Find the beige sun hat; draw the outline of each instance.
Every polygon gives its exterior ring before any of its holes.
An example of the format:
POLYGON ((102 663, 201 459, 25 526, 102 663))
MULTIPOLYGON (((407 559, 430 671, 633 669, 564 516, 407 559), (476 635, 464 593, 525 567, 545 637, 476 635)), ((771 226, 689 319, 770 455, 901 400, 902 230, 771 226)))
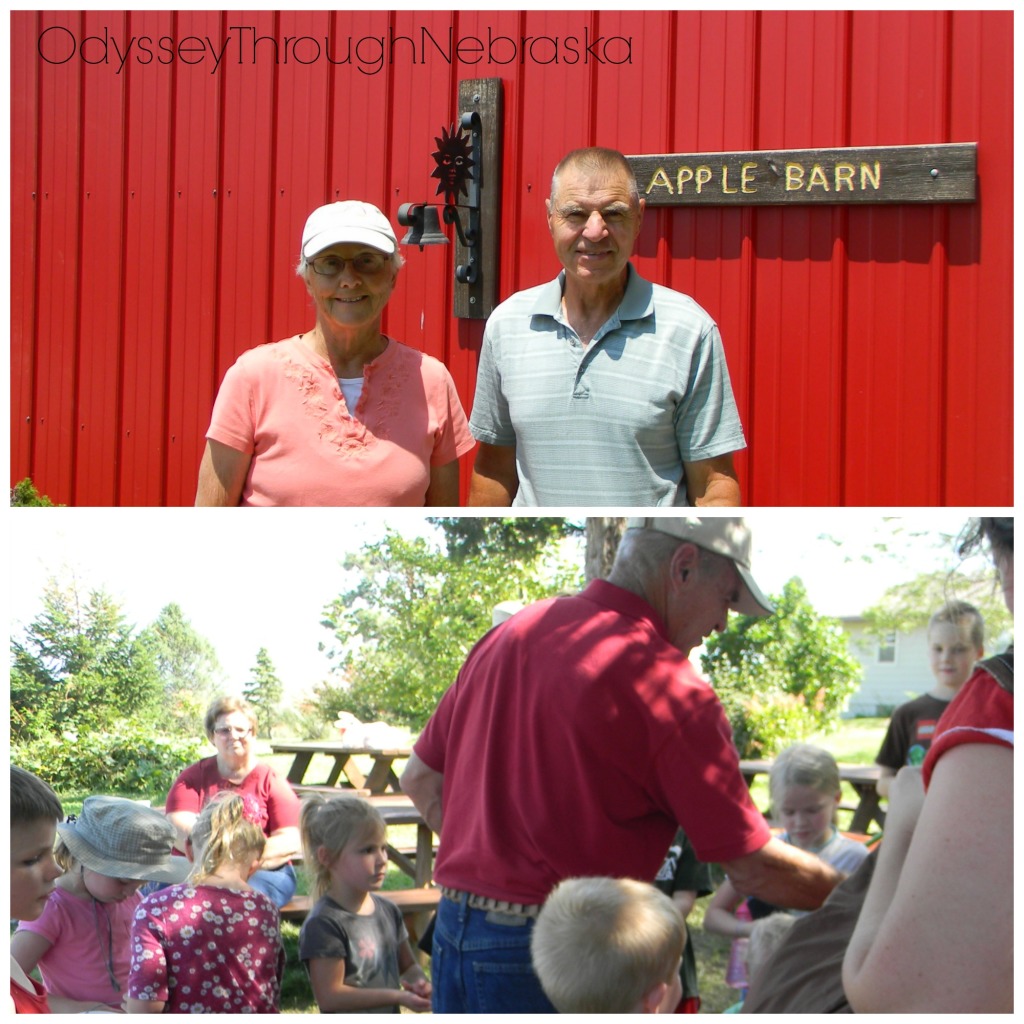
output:
POLYGON ((735 609, 742 614, 761 618, 774 612, 774 608, 753 579, 751 568, 752 535, 749 528, 741 517, 633 517, 627 519, 626 529, 651 529, 690 542, 704 549, 726 557, 733 561, 744 584, 744 591, 735 609))
POLYGON ((103 796, 85 798, 81 814, 57 825, 57 832, 76 861, 91 870, 108 877, 175 883, 184 881, 192 865, 185 857, 171 857, 177 831, 160 812, 127 799, 103 796))

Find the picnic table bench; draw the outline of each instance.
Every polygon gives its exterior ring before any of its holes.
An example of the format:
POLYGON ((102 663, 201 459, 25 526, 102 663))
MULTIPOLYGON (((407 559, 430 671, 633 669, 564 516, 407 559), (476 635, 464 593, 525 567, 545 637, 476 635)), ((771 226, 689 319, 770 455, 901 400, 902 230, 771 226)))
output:
POLYGON ((355 747, 336 742, 324 741, 288 741, 270 743, 273 754, 293 754, 293 761, 286 778, 294 786, 305 785, 305 775, 314 757, 319 754, 333 759, 333 764, 324 786, 368 790, 372 796, 388 792, 401 793, 398 777, 394 770, 394 762, 412 756, 411 748, 387 748, 355 747), (369 772, 364 774, 355 758, 368 758, 374 761, 369 772))
MULTIPOLYGON (((867 833, 873 820, 880 828, 884 827, 885 812, 881 807, 876 785, 882 770, 876 765, 863 765, 839 764, 840 781, 849 783, 857 795, 857 803, 841 803, 839 808, 853 812, 848 831, 856 833, 867 833)), ((740 760, 740 769, 749 788, 758 774, 769 772, 773 762, 769 760, 740 760)))

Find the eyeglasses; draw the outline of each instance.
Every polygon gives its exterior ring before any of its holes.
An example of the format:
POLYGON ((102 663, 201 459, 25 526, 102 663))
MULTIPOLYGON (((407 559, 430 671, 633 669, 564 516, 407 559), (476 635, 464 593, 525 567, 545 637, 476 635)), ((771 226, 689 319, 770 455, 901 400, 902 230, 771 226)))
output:
POLYGON ((328 256, 316 257, 307 261, 308 265, 320 276, 329 278, 340 276, 346 264, 351 264, 355 273, 359 274, 372 275, 382 271, 389 258, 381 253, 372 253, 362 253, 350 259, 346 259, 336 256, 328 256))
POLYGON ((214 729, 215 735, 223 738, 234 737, 243 738, 247 736, 252 732, 251 727, 220 727, 214 729))

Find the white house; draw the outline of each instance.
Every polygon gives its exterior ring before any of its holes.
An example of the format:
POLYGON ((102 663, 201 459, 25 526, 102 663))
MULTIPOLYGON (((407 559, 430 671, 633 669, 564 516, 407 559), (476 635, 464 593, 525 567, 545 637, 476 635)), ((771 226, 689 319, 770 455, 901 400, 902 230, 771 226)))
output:
POLYGON ((848 635, 850 653, 860 661, 863 669, 863 680, 860 687, 851 698, 846 712, 847 716, 888 716, 895 707, 929 690, 934 682, 928 663, 927 627, 923 625, 910 633, 894 632, 882 640, 867 634, 865 620, 860 616, 840 616, 840 622, 848 635))

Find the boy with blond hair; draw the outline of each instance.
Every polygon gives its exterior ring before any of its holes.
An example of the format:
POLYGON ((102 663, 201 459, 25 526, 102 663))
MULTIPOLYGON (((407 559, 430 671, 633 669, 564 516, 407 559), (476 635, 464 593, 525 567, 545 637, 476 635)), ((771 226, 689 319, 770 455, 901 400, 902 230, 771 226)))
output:
POLYGON ((600 878, 567 878, 554 889, 541 909, 530 943, 534 969, 548 998, 560 1013, 673 1013, 681 996, 679 971, 686 935, 682 917, 672 900, 652 885, 630 879, 600 878))
POLYGON ((876 760, 881 769, 881 776, 876 786, 879 796, 888 797, 891 782, 902 766, 920 766, 929 748, 939 718, 972 674, 975 663, 983 657, 984 621, 978 609, 965 601, 951 601, 934 613, 929 621, 927 636, 930 668, 936 683, 929 692, 899 706, 893 714, 876 760))

